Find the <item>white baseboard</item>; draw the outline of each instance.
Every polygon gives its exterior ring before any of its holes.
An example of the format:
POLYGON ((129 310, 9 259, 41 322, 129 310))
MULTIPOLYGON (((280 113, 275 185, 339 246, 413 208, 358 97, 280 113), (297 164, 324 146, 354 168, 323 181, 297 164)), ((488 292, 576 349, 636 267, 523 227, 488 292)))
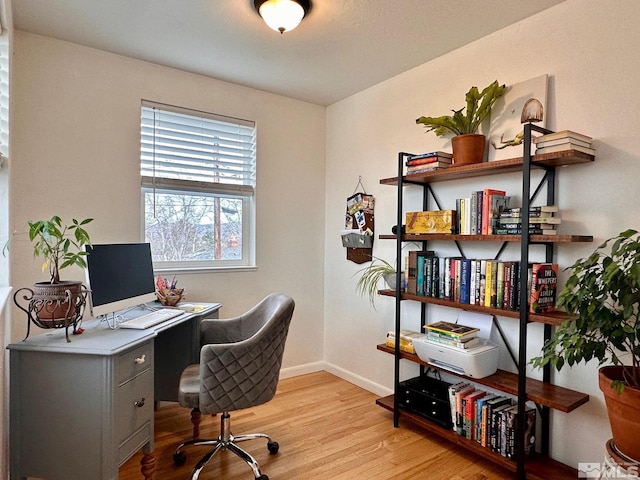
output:
POLYGON ((326 362, 316 362, 308 364, 292 367, 282 369, 280 373, 280 379, 289 378, 310 373, 321 371, 326 371, 355 385, 379 396, 387 396, 393 394, 393 390, 376 383, 342 368, 326 362))

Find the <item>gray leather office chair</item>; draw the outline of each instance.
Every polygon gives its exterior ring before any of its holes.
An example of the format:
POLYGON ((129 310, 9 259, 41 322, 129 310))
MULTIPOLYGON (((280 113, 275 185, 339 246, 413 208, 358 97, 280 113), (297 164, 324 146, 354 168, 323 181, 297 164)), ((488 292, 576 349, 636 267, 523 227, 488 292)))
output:
POLYGON ((249 311, 238 317, 230 319, 207 319, 203 321, 201 332, 202 343, 200 363, 187 367, 182 374, 179 387, 179 404, 192 410, 192 421, 194 425, 194 438, 179 445, 174 454, 175 465, 183 465, 186 460, 185 445, 209 445, 213 447, 195 466, 190 479, 197 479, 202 469, 218 451, 228 449, 248 463, 257 480, 268 480, 268 476, 261 473, 258 463, 250 454, 236 445, 240 442, 260 438, 266 439, 269 452, 273 454, 278 453, 279 445, 266 434, 250 434, 235 436, 230 431, 230 412, 255 406, 268 402, 275 396, 285 343, 295 304, 292 298, 283 294, 277 293, 269 295, 249 311), (199 439, 199 421, 202 414, 221 414, 220 436, 215 439, 199 439))

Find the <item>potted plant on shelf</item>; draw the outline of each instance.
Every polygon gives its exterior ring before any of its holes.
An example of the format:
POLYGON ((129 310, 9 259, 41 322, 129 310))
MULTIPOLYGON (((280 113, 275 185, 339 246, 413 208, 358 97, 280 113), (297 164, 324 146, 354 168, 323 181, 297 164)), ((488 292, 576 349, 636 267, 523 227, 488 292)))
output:
POLYGON ((67 327, 73 323, 75 329, 77 320, 81 319, 85 300, 81 281, 60 281, 60 270, 73 265, 85 268, 87 252, 82 247, 91 245, 90 237, 84 226, 94 220, 90 218, 79 221, 73 218, 71 224, 63 225, 60 216, 54 216, 49 220, 28 221, 29 239, 33 244, 34 257, 44 257, 42 271, 47 270, 50 277, 48 281, 34 283, 33 289, 25 288, 18 290, 14 296, 14 301, 19 308, 27 313, 28 319, 43 328, 52 328, 67 327), (24 290, 29 291, 31 295, 22 298, 30 302, 27 308, 22 307, 16 300, 19 292, 24 290))
POLYGON ((640 236, 636 230, 629 229, 605 241, 588 258, 577 260, 570 268, 572 272, 565 286, 559 294, 556 305, 577 316, 562 323, 543 347, 541 355, 530 360, 534 366, 541 367, 548 364, 559 370, 565 365, 573 365, 584 360, 599 359, 599 386, 604 394, 615 445, 624 455, 640 461, 640 444, 637 440, 640 436, 640 303, 640 236))
POLYGON ((375 309, 375 299, 378 292, 378 285, 381 279, 384 279, 390 289, 396 289, 396 269, 391 264, 384 260, 376 257, 372 257, 372 262, 366 267, 356 272, 361 274, 356 286, 357 292, 362 296, 367 296, 373 308, 375 309))
POLYGON ((437 117, 430 117, 422 116, 416 120, 416 124, 423 124, 427 129, 427 133, 432 131, 438 136, 455 135, 452 139, 453 157, 454 165, 477 163, 483 162, 486 141, 486 137, 478 132, 480 125, 490 112, 497 99, 504 95, 506 89, 506 85, 500 85, 496 80, 480 91, 474 85, 465 96, 466 106, 458 110, 452 110, 454 114, 437 117))

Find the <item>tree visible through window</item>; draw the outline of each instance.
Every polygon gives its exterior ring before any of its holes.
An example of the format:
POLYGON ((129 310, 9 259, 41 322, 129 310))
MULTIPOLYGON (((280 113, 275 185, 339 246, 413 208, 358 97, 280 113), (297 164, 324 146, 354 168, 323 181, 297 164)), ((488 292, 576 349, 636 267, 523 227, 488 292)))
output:
POLYGON ((253 222, 255 174, 255 127, 253 123, 221 116, 143 102, 141 120, 141 164, 145 241, 150 241, 155 267, 200 268, 223 266, 249 266, 254 264, 254 233, 253 222))

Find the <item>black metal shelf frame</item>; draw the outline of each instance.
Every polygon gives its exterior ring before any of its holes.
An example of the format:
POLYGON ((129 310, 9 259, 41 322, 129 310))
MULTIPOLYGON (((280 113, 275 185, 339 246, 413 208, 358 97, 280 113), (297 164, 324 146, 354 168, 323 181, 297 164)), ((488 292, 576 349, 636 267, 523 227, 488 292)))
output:
MULTIPOLYGON (((527 212, 531 204, 544 189, 546 190, 546 205, 555 205, 555 167, 538 164, 534 165, 545 170, 542 177, 531 194, 531 178, 532 158, 531 147, 532 131, 545 134, 554 132, 527 122, 524 126, 523 164, 522 171, 522 210, 527 212)), ((519 340, 517 355, 513 353, 495 317, 494 321, 511 357, 516 365, 518 372, 518 416, 524 419, 526 398, 527 337, 529 290, 520 287, 519 340)), ((431 197, 438 209, 442 209, 438 199, 429 183, 405 181, 403 176, 405 159, 412 154, 405 152, 398 152, 397 194, 397 216, 396 223, 399 233, 404 222, 404 186, 413 184, 423 186, 423 210, 429 210, 429 197, 431 197)), ((516 479, 526 479, 524 446, 523 442, 525 427, 524 422, 518 422, 516 434, 516 479)), ((396 340, 394 360, 394 394, 393 417, 394 427, 398 426, 400 417, 398 392, 400 381, 400 342, 396 340)), ((548 455, 549 447, 550 416, 548 407, 537 405, 541 423, 542 434, 540 446, 542 455, 548 455)), ((397 275, 395 290, 395 338, 400 338, 401 322, 402 287, 401 275, 397 275)), ((528 265, 531 242, 528 233, 523 233, 521 237, 520 265, 528 265)), ((396 267, 400 272, 403 242, 402 233, 396 237, 396 267)), ((552 262, 555 254, 553 242, 543 242, 545 250, 545 262, 552 262)), ((528 268, 520 268, 520 285, 528 285, 528 268)), ((522 222, 522 232, 529 232, 529 216, 524 214, 522 222)), ((550 382, 551 372, 548 364, 543 370, 543 382, 550 382)), ((427 304, 421 303, 421 325, 425 325, 427 304)), ((550 339, 552 331, 550 325, 544 324, 544 340, 550 339)), ((498 259, 508 242, 504 242, 496 255, 498 259)), ((455 243, 461 255, 465 256, 457 239, 455 243)), ((427 241, 422 241, 423 248, 427 249, 427 241)), ((420 373, 424 374, 424 367, 420 366, 420 373)))

